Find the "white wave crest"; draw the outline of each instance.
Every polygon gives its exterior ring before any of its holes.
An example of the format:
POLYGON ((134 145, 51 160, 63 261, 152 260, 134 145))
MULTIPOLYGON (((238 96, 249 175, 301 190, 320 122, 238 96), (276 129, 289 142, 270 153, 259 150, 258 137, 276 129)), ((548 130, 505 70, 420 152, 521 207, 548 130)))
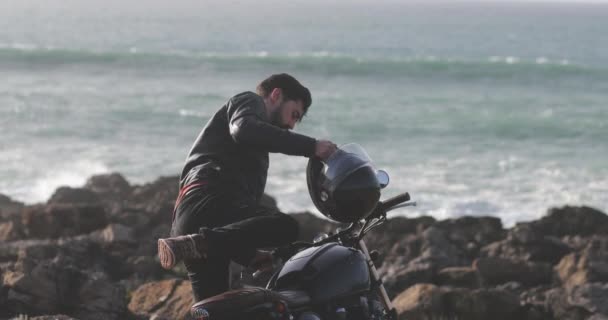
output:
POLYGON ((72 163, 66 163, 56 168, 49 169, 48 174, 35 181, 29 192, 25 194, 25 201, 28 203, 33 203, 45 201, 54 193, 56 189, 62 186, 79 187, 83 186, 88 178, 95 174, 108 173, 109 169, 106 165, 98 161, 86 160, 82 160, 72 163))

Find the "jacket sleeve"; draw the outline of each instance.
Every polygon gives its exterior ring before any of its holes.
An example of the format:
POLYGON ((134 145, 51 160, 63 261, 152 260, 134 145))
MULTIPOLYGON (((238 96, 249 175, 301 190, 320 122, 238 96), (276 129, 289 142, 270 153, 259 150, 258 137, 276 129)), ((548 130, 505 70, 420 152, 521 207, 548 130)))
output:
POLYGON ((232 101, 227 109, 230 134, 236 143, 259 148, 268 152, 276 152, 291 155, 297 155, 309 157, 314 157, 316 141, 315 139, 307 136, 291 132, 273 125, 266 120, 265 109, 257 97, 251 96, 236 101, 232 101))

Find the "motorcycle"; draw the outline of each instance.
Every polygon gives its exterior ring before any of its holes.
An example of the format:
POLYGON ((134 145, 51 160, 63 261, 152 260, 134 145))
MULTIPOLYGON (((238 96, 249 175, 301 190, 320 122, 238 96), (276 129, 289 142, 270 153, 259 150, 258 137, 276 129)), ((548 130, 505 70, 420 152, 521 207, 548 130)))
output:
POLYGON ((272 276, 265 288, 253 287, 232 290, 196 303, 191 308, 191 316, 197 320, 239 320, 243 319, 272 320, 396 320, 398 317, 379 276, 376 266, 379 262, 379 254, 375 251, 370 252, 363 239, 371 230, 387 222, 387 213, 395 209, 416 205, 407 192, 383 201, 379 200, 380 190, 388 185, 388 174, 381 170, 375 170, 369 157, 360 146, 351 144, 341 147, 339 152, 325 163, 315 159, 310 160, 307 167, 307 183, 313 202, 320 212, 335 221, 350 223, 344 229, 337 229, 334 234, 317 236, 313 242, 297 242, 275 250, 272 254, 286 262, 272 276))

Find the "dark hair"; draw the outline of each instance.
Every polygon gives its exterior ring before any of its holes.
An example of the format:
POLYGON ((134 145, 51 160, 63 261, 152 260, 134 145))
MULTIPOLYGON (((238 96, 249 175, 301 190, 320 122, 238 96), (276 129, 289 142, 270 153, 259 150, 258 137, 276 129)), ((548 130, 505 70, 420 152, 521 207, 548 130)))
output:
POLYGON ((275 74, 262 81, 256 88, 258 94, 263 97, 268 97, 272 90, 276 88, 281 88, 284 99, 287 100, 301 101, 303 105, 305 115, 312 102, 311 94, 308 88, 304 87, 300 82, 290 75, 285 73, 275 74))

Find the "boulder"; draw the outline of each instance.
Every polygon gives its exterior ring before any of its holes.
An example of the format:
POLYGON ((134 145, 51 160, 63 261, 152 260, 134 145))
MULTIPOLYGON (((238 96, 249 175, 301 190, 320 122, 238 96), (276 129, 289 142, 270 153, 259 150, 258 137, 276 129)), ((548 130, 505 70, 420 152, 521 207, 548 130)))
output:
POLYGON ((16 263, 16 267, 10 270, 29 274, 34 267, 44 261, 60 259, 61 263, 67 266, 83 270, 88 269, 95 269, 103 270, 107 257, 98 244, 86 237, 78 237, 55 240, 51 239, 37 240, 23 240, 0 244, 0 261, 12 261, 16 263))
POLYGON ((82 188, 63 187, 59 187, 49 199, 46 204, 98 204, 100 201, 99 197, 93 192, 90 190, 82 188))
POLYGON ((486 289, 471 290, 455 288, 439 287, 429 284, 419 284, 410 288, 395 298, 393 303, 399 315, 399 319, 417 319, 421 320, 448 319, 466 319, 471 320, 494 319, 519 319, 525 314, 525 310, 521 308, 517 296, 500 290, 486 289))
POLYGON ((144 211, 148 213, 153 223, 166 223, 170 224, 175 202, 179 191, 179 177, 173 176, 171 177, 162 177, 151 183, 134 187, 128 199, 128 206, 134 208, 144 211))
MULTIPOLYGON (((117 173, 107 174, 95 175, 88 179, 84 187, 86 189, 94 192, 103 204, 104 207, 112 219, 116 215, 118 215, 127 208, 126 201, 131 194, 132 188, 126 179, 121 175, 117 173)), ((113 222, 122 222, 119 219, 113 222)))
MULTIPOLYGON (((521 319, 524 312, 521 307, 517 296, 509 292, 493 289, 479 289, 471 292, 470 297, 471 304, 464 303, 456 306, 456 311, 462 319, 480 319, 490 319, 497 320, 502 319, 506 320, 513 319, 521 319), (461 306, 464 308, 457 308, 461 306)), ((465 297, 459 297, 465 302, 469 299, 465 297)))
POLYGON ((561 237, 571 235, 589 236, 595 234, 608 234, 608 215, 596 209, 585 206, 577 207, 565 206, 561 208, 553 208, 549 210, 547 215, 536 221, 530 223, 533 229, 540 234, 561 237))
POLYGON ((480 285, 480 281, 479 276, 477 272, 474 268, 470 267, 449 267, 443 269, 439 271, 436 277, 435 282, 436 284, 444 286, 448 286, 468 288, 478 288, 480 285))
MULTIPOLYGON (((20 241, 4 242, 0 242, 0 263, 9 262, 16 262, 19 257, 19 253, 21 249, 27 246, 41 244, 39 243, 44 243, 51 245, 52 240, 18 240, 20 241)), ((57 252, 53 251, 53 258, 57 252)))
POLYGON ((77 299, 79 286, 86 277, 86 275, 72 266, 67 265, 55 260, 48 260, 37 263, 29 272, 17 271, 10 271, 5 273, 3 278, 4 284, 8 289, 7 304, 11 306, 12 311, 17 314, 26 314, 35 315, 63 313, 73 307, 74 303, 77 299))
POLYGON ((7 304, 8 302, 8 292, 9 288, 5 286, 3 280, 4 276, 4 270, 0 269, 0 280, 2 280, 2 282, 0 282, 0 317, 8 316, 8 310, 9 308, 7 304))
POLYGON ((396 217, 390 219, 384 224, 372 230, 364 239, 367 245, 370 250, 375 249, 387 251, 392 249, 391 248, 396 244, 400 242, 406 237, 414 235, 420 235, 425 230, 436 222, 434 218, 427 216, 423 216, 414 218, 396 217))
POLYGON ((568 292, 568 299, 571 304, 582 307, 594 314, 600 314, 608 317, 608 283, 587 283, 582 285, 574 287, 568 292))
POLYGON ((136 239, 135 237, 134 230, 131 228, 121 224, 110 224, 103 229, 95 231, 91 234, 91 238, 99 242, 104 246, 119 245, 131 245, 136 243, 136 239))
POLYGON ((159 262, 157 261, 155 256, 129 256, 126 261, 127 267, 127 272, 133 277, 138 279, 155 280, 159 280, 166 272, 161 266, 159 262))
POLYGON ((78 303, 75 309, 71 314, 80 319, 95 320, 120 320, 125 319, 127 310, 126 306, 125 291, 121 285, 110 282, 105 276, 91 277, 83 284, 78 291, 78 303))
POLYGON ((432 316, 442 312, 443 304, 443 293, 440 288, 432 284, 416 284, 397 296, 392 302, 399 315, 399 319, 411 319, 428 320, 433 319, 432 316))
POLYGON ((512 260, 540 262, 548 263, 552 265, 557 263, 562 257, 571 252, 571 248, 558 238, 553 236, 546 236, 542 233, 538 233, 529 223, 520 223, 512 229, 508 231, 507 238, 503 240, 489 244, 482 248, 479 255, 482 257, 494 257, 512 260))
POLYGON ((390 298, 395 296, 407 288, 418 284, 427 283, 432 283, 435 276, 436 270, 434 266, 428 262, 414 261, 409 263, 404 267, 397 266, 391 267, 383 266, 380 272, 383 274, 383 282, 390 298))
POLYGON ((29 317, 25 320, 79 320, 66 315, 43 315, 45 316, 29 317))
POLYGON ((13 200, 6 195, 0 194, 0 221, 7 219, 19 214, 22 209, 23 209, 24 205, 23 203, 13 200))
POLYGON ((500 219, 496 217, 474 217, 467 216, 458 218, 439 221, 433 226, 445 231, 446 237, 450 242, 461 248, 465 249, 469 258, 474 259, 478 254, 480 248, 488 244, 504 239, 506 236, 506 231, 504 230, 500 219))
POLYGON ((86 182, 84 188, 92 191, 97 194, 100 198, 108 200, 126 199, 131 192, 131 187, 128 181, 119 173, 112 173, 108 174, 103 174, 91 176, 86 182))
POLYGON ((5 242, 12 241, 20 239, 24 237, 24 233, 22 225, 20 219, 12 219, 11 221, 7 221, 0 224, 0 242, 5 242))
POLYGON ((153 318, 159 320, 185 319, 190 319, 189 312, 193 302, 191 287, 189 281, 185 281, 176 279, 166 280, 146 283, 136 289, 131 295, 131 299, 127 307, 131 313, 138 317, 153 318))
MULTIPOLYGON (((110 211, 109 223, 118 224, 129 226, 137 233, 141 233, 144 234, 150 229, 153 224, 149 213, 141 209, 134 208, 130 207, 120 207, 120 209, 108 209, 116 211, 110 211)), ((166 221, 166 224, 169 225, 171 221, 166 221)))
POLYGON ((565 256, 555 268, 557 275, 566 288, 570 288, 592 282, 608 282, 608 236, 594 236, 589 242, 582 252, 573 253, 565 256))
POLYGON ((544 263, 537 263, 525 261, 489 257, 491 258, 479 258, 474 261, 473 268, 478 272, 481 281, 483 285, 489 286, 511 282, 517 282, 527 286, 536 286, 551 283, 552 277, 552 269, 551 265, 544 263))
POLYGON ((26 207, 23 211, 22 218, 22 222, 24 234, 29 238, 36 238, 40 239, 49 238, 68 237, 87 233, 105 227, 109 221, 103 207, 98 204, 54 204, 45 206, 38 205, 26 207))
POLYGON ((546 292, 546 299, 545 306, 552 316, 553 319, 568 320, 584 320, 589 318, 593 313, 581 306, 571 303, 567 291, 562 288, 555 288, 546 292))
POLYGON ((455 246, 446 238, 446 234, 444 230, 431 226, 425 230, 418 236, 405 237, 399 244, 394 246, 390 254, 385 260, 379 271, 384 280, 387 291, 392 294, 400 292, 406 288, 417 283, 432 283, 438 271, 448 267, 467 266, 472 263, 467 257, 463 250, 455 246))

